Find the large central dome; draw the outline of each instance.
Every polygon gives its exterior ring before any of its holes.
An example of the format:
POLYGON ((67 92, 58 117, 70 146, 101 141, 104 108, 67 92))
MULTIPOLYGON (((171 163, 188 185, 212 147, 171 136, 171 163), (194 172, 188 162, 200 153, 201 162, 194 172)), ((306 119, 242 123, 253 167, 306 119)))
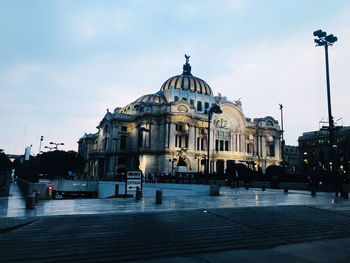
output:
POLYGON ((196 93, 208 95, 212 95, 212 91, 209 85, 203 80, 192 75, 191 72, 191 67, 189 63, 188 62, 189 56, 185 55, 186 59, 186 64, 183 65, 183 73, 180 75, 174 76, 165 81, 160 90, 163 91, 170 89, 172 87, 176 89, 188 90, 194 93, 196 93))

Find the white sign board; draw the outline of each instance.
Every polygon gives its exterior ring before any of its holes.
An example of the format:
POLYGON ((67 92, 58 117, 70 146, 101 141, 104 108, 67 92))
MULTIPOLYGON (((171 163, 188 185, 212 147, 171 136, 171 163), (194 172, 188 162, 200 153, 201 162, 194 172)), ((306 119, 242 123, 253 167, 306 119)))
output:
POLYGON ((142 175, 141 171, 128 171, 127 174, 127 191, 136 191, 137 188, 141 189, 142 187, 141 181, 142 179, 142 175))

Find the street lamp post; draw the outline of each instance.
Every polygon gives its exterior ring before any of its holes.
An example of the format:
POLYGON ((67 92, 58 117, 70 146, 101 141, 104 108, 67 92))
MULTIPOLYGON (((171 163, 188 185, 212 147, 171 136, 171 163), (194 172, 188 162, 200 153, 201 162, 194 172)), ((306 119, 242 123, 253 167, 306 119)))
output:
POLYGON ((324 46, 325 48, 325 54, 326 70, 327 92, 328 111, 329 125, 329 131, 330 153, 330 157, 332 164, 332 165, 336 166, 335 161, 336 159, 334 155, 334 150, 336 147, 334 137, 334 122, 331 109, 331 104, 330 83, 329 71, 328 50, 328 46, 332 46, 338 39, 337 37, 332 34, 327 35, 326 31, 318 30, 312 33, 317 38, 313 40, 316 44, 316 46, 324 46))
POLYGON ((50 142, 51 145, 55 145, 54 149, 55 147, 55 150, 58 150, 58 145, 64 145, 64 143, 60 143, 50 142))
POLYGON ((281 121, 282 137, 281 146, 282 156, 281 154, 282 160, 282 165, 283 169, 285 167, 284 156, 284 149, 285 143, 284 138, 284 134, 283 119, 283 105, 281 104, 279 104, 281 113, 281 121))
POLYGON ((212 116, 214 113, 219 114, 223 113, 219 105, 215 104, 212 104, 208 111, 208 136, 207 153, 207 157, 206 174, 207 178, 209 175, 210 151, 210 125, 212 116))

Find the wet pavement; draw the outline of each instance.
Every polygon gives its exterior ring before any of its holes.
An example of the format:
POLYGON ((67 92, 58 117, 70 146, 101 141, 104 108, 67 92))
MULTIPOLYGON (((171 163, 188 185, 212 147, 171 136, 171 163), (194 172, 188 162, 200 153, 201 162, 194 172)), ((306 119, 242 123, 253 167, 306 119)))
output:
POLYGON ((103 182, 100 186, 99 199, 40 200, 33 210, 25 210, 25 200, 16 184, 11 184, 10 197, 0 197, 0 261, 7 262, 133 262, 155 263, 174 262, 270 262, 306 262, 350 262, 350 201, 334 197, 333 193, 318 193, 313 197, 309 191, 289 191, 266 189, 252 189, 221 187, 219 196, 209 196, 209 185, 167 184, 144 184, 143 199, 138 201, 133 198, 104 198, 113 194, 115 183, 103 182), (157 189, 163 189, 163 204, 155 205, 155 193, 157 189))
MULTIPOLYGON (((247 190, 242 187, 238 189, 232 189, 223 185, 220 190, 220 196, 215 197, 209 195, 209 185, 171 184, 144 184, 143 196, 142 200, 138 201, 133 198, 115 198, 81 199, 47 200, 41 200, 36 204, 35 209, 31 210, 25 209, 25 200, 16 184, 11 184, 10 197, 0 197, 0 217, 27 217, 61 215, 86 214, 117 213, 164 211, 181 210, 203 208, 203 209, 216 208, 257 207, 266 206, 306 205, 326 208, 332 210, 349 210, 350 205, 350 201, 339 197, 335 198, 334 193, 330 193, 318 192, 316 196, 311 196, 310 192, 290 190, 286 194, 282 190, 266 189, 266 192, 259 189, 251 189, 247 190), (163 202, 160 206, 155 204, 156 189, 163 189, 163 202)), ((101 192, 98 196, 111 196, 115 183, 111 182, 103 182, 103 186, 99 187, 101 192)), ((120 185, 120 189, 123 189, 124 185, 120 185)))

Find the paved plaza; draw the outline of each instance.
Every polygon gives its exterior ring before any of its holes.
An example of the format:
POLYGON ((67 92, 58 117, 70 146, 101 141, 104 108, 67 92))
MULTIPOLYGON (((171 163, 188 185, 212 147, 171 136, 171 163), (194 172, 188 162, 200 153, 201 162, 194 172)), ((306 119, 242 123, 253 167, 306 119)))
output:
MULTIPOLYGON (((0 197, 0 262, 154 262, 318 262, 350 262, 350 201, 334 197, 334 193, 318 193, 314 198, 309 192, 291 190, 285 194, 283 190, 237 189, 222 186, 219 197, 209 196, 209 185, 151 184, 146 184, 143 199, 137 202, 134 198, 102 199, 43 200, 39 202, 34 210, 26 210, 24 200, 15 183, 11 187, 10 197, 0 197), (155 190, 163 188, 163 204, 155 205, 155 190)), ((106 182, 104 188, 105 193, 114 188, 114 183, 106 182)))

